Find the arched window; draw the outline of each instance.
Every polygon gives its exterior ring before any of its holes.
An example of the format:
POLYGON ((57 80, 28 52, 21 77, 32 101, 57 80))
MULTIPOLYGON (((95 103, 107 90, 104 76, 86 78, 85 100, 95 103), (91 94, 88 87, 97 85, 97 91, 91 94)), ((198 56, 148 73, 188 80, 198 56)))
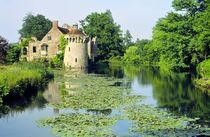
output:
POLYGON ((69 53, 70 51, 70 46, 69 48, 69 53))
POLYGON ((77 58, 75 58, 75 62, 77 62, 77 58))
POLYGON ((73 38, 73 42, 75 42, 75 38, 73 38))
POLYGON ((70 43, 72 40, 72 38, 70 38, 70 43))

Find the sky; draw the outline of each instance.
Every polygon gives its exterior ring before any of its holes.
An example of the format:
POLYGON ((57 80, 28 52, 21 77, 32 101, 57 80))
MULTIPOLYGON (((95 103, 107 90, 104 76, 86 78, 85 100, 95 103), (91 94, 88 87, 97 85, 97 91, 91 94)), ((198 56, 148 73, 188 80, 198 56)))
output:
POLYGON ((104 12, 109 9, 112 13, 114 19, 116 23, 120 25, 123 31, 128 30, 130 31, 133 37, 133 40, 140 39, 151 39, 152 35, 152 29, 155 25, 159 18, 163 17, 172 10, 171 4, 173 0, 0 0, 0 35, 7 39, 10 42, 18 42, 19 36, 18 31, 21 27, 23 22, 23 18, 29 13, 35 14, 42 14, 47 18, 51 20, 58 20, 61 27, 64 23, 71 24, 79 23, 79 21, 85 18, 85 17, 93 12, 104 12))

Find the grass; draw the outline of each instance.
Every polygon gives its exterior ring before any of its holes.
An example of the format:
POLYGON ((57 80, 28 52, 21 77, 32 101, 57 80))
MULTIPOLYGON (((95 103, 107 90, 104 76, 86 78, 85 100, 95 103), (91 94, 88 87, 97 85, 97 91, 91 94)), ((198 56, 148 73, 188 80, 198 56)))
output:
POLYGON ((17 63, 19 64, 15 64, 7 66, 0 66, 0 102, 2 102, 2 98, 9 95, 14 96, 20 96, 24 95, 26 90, 29 89, 33 88, 37 88, 41 87, 46 84, 46 83, 49 79, 53 77, 53 74, 41 64, 33 63, 17 63))

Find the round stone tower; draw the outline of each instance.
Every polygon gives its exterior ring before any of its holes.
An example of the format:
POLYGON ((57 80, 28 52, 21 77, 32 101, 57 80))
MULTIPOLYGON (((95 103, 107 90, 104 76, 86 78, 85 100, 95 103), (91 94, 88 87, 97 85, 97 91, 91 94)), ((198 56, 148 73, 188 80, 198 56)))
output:
POLYGON ((64 59, 64 63, 66 68, 87 68, 88 66, 88 45, 87 47, 88 40, 87 36, 80 30, 79 30, 77 25, 74 25, 73 27, 69 29, 69 32, 65 37, 68 42, 68 43, 65 49, 64 59))

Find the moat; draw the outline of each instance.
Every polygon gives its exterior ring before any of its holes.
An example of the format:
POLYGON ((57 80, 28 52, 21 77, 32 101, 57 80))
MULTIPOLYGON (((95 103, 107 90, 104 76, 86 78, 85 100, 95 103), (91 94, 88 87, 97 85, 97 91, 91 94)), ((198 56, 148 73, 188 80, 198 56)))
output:
POLYGON ((47 88, 43 91, 41 91, 36 94, 18 101, 7 102, 1 107, 0 116, 0 136, 5 137, 36 137, 70 136, 105 136, 142 136, 146 135, 155 136, 171 135, 176 136, 183 136, 181 135, 191 136, 200 134, 210 135, 209 126, 210 128, 210 97, 209 93, 196 88, 193 81, 195 76, 191 74, 180 74, 160 71, 158 68, 146 67, 138 67, 130 66, 124 67, 103 65, 91 70, 77 71, 61 71, 55 70, 55 79, 49 83, 47 88), (134 122, 139 114, 149 122, 142 121, 141 126, 134 122), (157 127, 152 125, 151 131, 144 131, 150 126, 151 121, 160 126, 161 130, 156 131, 157 127), (166 122, 167 129, 164 124, 154 121, 156 116, 160 121, 166 122), (171 123, 175 120, 180 122, 184 125, 175 124, 171 123), (169 128, 177 128, 172 133, 168 132, 169 128), (58 119, 48 119, 46 122, 45 118, 50 118, 56 116, 58 119), (182 126, 190 125, 190 127, 182 130, 182 126), (191 119, 192 123, 186 122, 191 119), (200 132, 198 128, 203 128, 200 132), (171 118, 167 117, 174 116, 171 118), (72 125, 67 124, 72 123, 72 125))

